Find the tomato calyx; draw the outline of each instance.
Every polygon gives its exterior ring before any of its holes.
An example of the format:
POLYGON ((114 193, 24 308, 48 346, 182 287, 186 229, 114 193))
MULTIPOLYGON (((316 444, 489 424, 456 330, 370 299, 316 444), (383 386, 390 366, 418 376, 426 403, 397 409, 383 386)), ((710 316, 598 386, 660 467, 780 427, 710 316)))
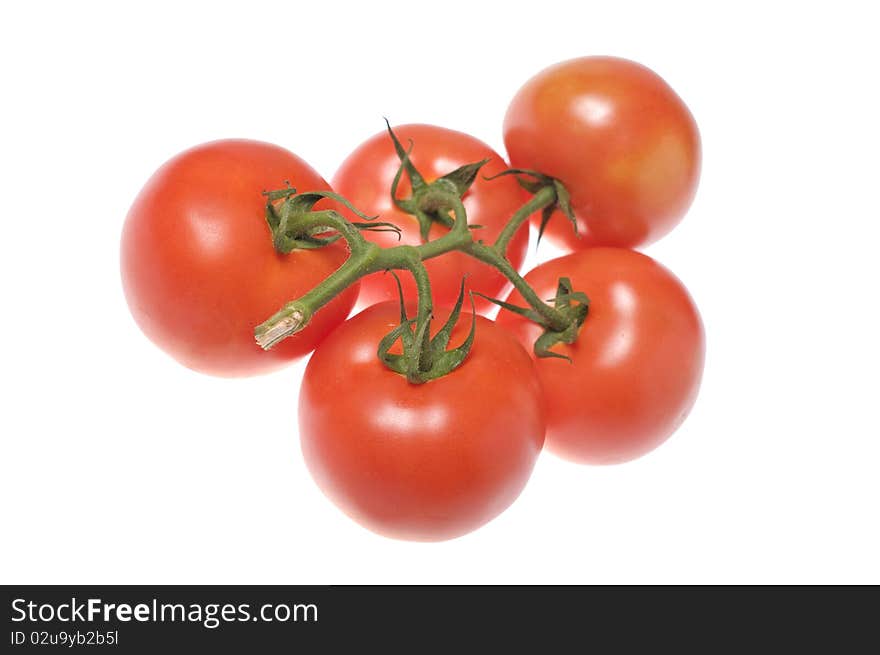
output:
POLYGON ((352 205, 348 200, 336 193, 327 191, 315 191, 300 193, 285 180, 285 188, 262 192, 267 200, 265 210, 265 218, 269 226, 274 248, 281 254, 287 254, 296 249, 312 249, 324 247, 340 239, 344 236, 327 225, 305 225, 302 219, 306 214, 320 214, 312 208, 323 199, 331 199, 343 205, 365 221, 349 223, 360 231, 384 231, 401 233, 401 229, 392 223, 375 221, 379 217, 366 215, 352 205))
POLYGON ((558 344, 572 344, 577 340, 579 332, 589 312, 590 300, 585 293, 573 290, 571 280, 565 276, 559 279, 555 297, 547 301, 553 304, 555 310, 564 316, 569 323, 562 329, 556 329, 548 323, 546 319, 532 308, 523 307, 497 299, 482 296, 488 300, 507 310, 520 315, 542 326, 544 330, 536 340, 533 347, 535 355, 542 358, 560 358, 571 362, 571 357, 552 351, 552 347, 558 344))
MULTIPOLYGON (((385 118, 387 128, 401 163, 391 185, 391 197, 396 207, 402 211, 415 217, 419 223, 420 235, 423 241, 427 243, 432 225, 437 222, 450 230, 455 222, 449 214, 454 211, 455 203, 452 199, 460 201, 473 184, 481 168, 488 163, 489 159, 463 165, 431 182, 427 182, 411 161, 410 155, 413 143, 408 150, 404 148, 388 122, 385 118), (407 198, 398 197, 399 183, 405 171, 411 183, 412 194, 407 198)), ((468 229, 476 229, 481 226, 470 225, 468 229)))
POLYGON ((519 185, 534 196, 544 193, 552 192, 553 197, 552 202, 544 203, 541 209, 542 215, 538 233, 538 243, 540 243, 547 225, 555 212, 559 209, 568 219, 572 225, 575 236, 579 237, 576 218, 571 203, 570 194, 562 182, 558 179, 537 171, 526 169, 512 168, 485 179, 489 180, 508 175, 514 175, 519 185))
POLYGON ((451 333, 459 319, 464 299, 464 279, 462 282, 458 298, 447 320, 434 337, 430 337, 431 314, 419 312, 419 316, 413 320, 408 317, 401 284, 398 276, 391 270, 397 283, 400 299, 400 324, 390 332, 380 341, 377 352, 379 358, 387 368, 406 377, 410 383, 419 384, 447 375, 460 366, 466 360, 474 341, 476 329, 476 312, 471 291, 472 316, 471 325, 468 335, 460 345, 454 348, 448 349, 451 333), (401 342, 403 354, 391 353, 390 349, 397 341, 401 342))

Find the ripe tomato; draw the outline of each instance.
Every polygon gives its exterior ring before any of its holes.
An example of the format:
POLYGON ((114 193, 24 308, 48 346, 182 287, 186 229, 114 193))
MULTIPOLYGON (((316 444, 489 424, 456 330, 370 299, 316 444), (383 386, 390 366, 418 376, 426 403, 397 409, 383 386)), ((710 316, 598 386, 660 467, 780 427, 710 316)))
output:
MULTIPOLYGON (((700 316, 686 289, 674 275, 646 255, 624 249, 598 248, 578 252, 544 263, 524 276, 541 298, 553 298, 559 277, 569 277, 575 290, 585 292, 590 298, 589 312, 575 345, 556 345, 552 350, 571 358, 571 362, 561 359, 538 359, 536 363, 547 406, 547 446, 566 459, 593 464, 619 463, 641 456, 667 439, 681 425, 696 399, 703 368, 705 339, 700 316)), ((515 332, 530 349, 541 330, 537 325, 511 312, 502 311, 497 322, 515 332)), ((522 297, 515 291, 507 301, 522 305, 522 297)))
MULTIPOLYGON (((308 363, 302 383, 299 410, 300 436, 305 460, 321 489, 349 516, 371 530, 390 537, 426 541, 459 537, 492 519, 510 505, 524 487, 543 445, 544 423, 540 390, 530 357, 513 336, 483 317, 478 317, 475 341, 465 362, 448 375, 417 386, 384 366, 376 356, 378 341, 399 323, 398 303, 382 303, 370 307, 342 325, 319 346, 308 363)), ((456 346, 466 339, 472 316, 463 314, 452 334, 451 345, 456 346)), ((438 309, 432 328, 443 324, 450 312, 438 309)))
POLYGON ((264 190, 283 187, 285 179, 301 190, 329 190, 327 183, 299 157, 275 145, 247 140, 223 140, 196 146, 165 163, 147 182, 129 211, 122 234, 121 269, 125 295, 136 322, 153 342, 187 367, 206 373, 231 377, 267 372, 311 351, 325 334, 343 321, 356 300, 357 287, 345 291, 315 315, 309 327, 265 353, 254 342, 253 329, 288 301, 300 296, 339 267, 348 254, 343 246, 335 244, 316 250, 299 250, 282 256, 274 248, 264 213, 264 190))
MULTIPOLYGON (((489 159, 463 199, 469 224, 484 226, 472 232, 475 238, 493 242, 508 220, 524 202, 522 191, 512 176, 486 181, 482 176, 491 176, 508 168, 504 160, 485 143, 464 133, 430 125, 404 125, 393 129, 405 148, 412 139, 411 160, 428 183, 463 165, 489 159)), ((364 237, 385 247, 404 244, 417 245, 422 243, 417 219, 397 209, 391 199, 390 188, 400 162, 387 132, 380 132, 361 144, 340 166, 333 179, 333 188, 360 210, 395 224, 402 229, 401 239, 391 232, 365 232, 364 237)), ((507 288, 507 280, 495 270, 458 251, 425 262, 432 282, 432 289, 436 303, 453 305, 458 295, 462 278, 467 274, 466 287, 496 297, 507 288)), ((377 273, 363 279, 360 301, 365 304, 398 299, 398 289, 391 275, 377 273)), ((513 266, 518 269, 524 260, 528 244, 528 229, 521 229, 510 243, 507 254, 513 266)), ((409 299, 416 298, 415 285, 409 275, 401 275, 405 296, 409 299)), ((398 192, 398 197, 408 197, 412 189, 404 173, 398 192)), ((447 232, 445 227, 435 224, 429 233, 432 240, 447 232)), ((485 311, 492 305, 478 296, 475 300, 478 311, 485 311)), ((349 211, 348 218, 356 220, 349 211)))
POLYGON ((631 61, 609 57, 587 57, 561 62, 536 74, 518 92, 509 106, 504 122, 504 141, 513 167, 536 170, 560 179, 569 191, 581 238, 575 237, 571 224, 557 212, 544 233, 554 242, 571 250, 600 245, 635 248, 653 241, 670 231, 687 211, 697 188, 701 160, 699 131, 687 107, 665 81, 650 70, 631 61))

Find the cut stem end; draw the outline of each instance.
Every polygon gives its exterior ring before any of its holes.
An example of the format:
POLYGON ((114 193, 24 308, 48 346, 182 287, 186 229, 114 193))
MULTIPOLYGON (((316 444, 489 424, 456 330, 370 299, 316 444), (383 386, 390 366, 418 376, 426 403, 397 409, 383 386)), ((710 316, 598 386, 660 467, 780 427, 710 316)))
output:
POLYGON ((259 327, 255 331, 255 339, 257 344, 264 350, 268 350, 282 340, 294 334, 304 328, 306 323, 304 313, 298 309, 294 309, 288 314, 282 317, 276 319, 274 317, 259 327))

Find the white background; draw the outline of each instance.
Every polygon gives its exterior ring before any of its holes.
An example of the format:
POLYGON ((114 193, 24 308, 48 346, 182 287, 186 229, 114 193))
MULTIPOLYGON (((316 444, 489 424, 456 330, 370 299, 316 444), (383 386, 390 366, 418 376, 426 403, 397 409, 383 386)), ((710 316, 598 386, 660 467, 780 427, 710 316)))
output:
POLYGON ((869 3, 717 3, 453 2, 438 3, 140 3, 4 3, 0 10, 2 254, 0 521, 0 581, 7 583, 429 583, 880 582, 878 446, 878 166, 877 35, 869 3), (517 87, 545 65, 582 54, 612 54, 639 60, 663 75, 692 108, 703 136, 704 168, 697 200, 679 229, 647 250, 683 278, 702 310, 708 333, 708 362, 701 396, 688 422, 663 448, 637 462, 613 468, 584 468, 544 455, 520 500, 485 528, 450 543, 413 544, 376 537, 345 518, 313 485, 298 450, 295 407, 302 364, 264 378, 229 381, 200 376, 177 365, 140 335, 124 305, 118 273, 118 238, 128 204, 153 170, 174 153, 204 140, 236 136, 274 141, 295 151, 329 178, 342 158, 383 123, 432 122, 472 133, 501 150, 501 118, 517 87))

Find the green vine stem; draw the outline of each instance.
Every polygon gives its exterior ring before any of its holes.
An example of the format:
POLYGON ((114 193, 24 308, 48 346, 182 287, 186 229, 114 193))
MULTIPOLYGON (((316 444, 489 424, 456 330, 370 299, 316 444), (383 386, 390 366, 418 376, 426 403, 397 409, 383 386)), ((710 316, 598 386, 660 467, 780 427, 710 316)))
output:
POLYGON ((509 243, 523 224, 529 219, 531 215, 550 206, 556 202, 556 193, 554 188, 549 186, 540 189, 537 193, 514 214, 499 235, 494 245, 495 249, 505 256, 509 243))
MULTIPOLYGON (((420 275, 415 273, 416 264, 455 250, 461 251, 495 268, 509 279, 533 309, 546 319, 548 326, 557 331, 564 329, 568 323, 565 317, 539 298, 506 258, 505 253, 510 240, 531 214, 552 202, 552 190, 546 193, 542 190, 516 213, 493 245, 486 245, 480 241, 474 241, 467 225, 466 211, 460 199, 451 193, 437 192, 455 217, 453 228, 440 238, 415 246, 398 246, 383 248, 366 240, 350 222, 340 214, 332 210, 304 213, 291 220, 287 229, 297 229, 306 234, 319 228, 330 228, 339 232, 349 245, 350 255, 344 264, 321 283, 299 298, 290 302, 255 329, 256 342, 266 350, 306 326, 312 315, 345 289, 361 278, 372 273, 391 270, 408 270, 413 274, 419 289, 419 305, 429 305, 430 284, 426 279, 423 283, 427 291, 418 286, 420 275)), ((435 195, 432 200, 441 200, 435 195)))
MULTIPOLYGON (((350 254, 341 267, 304 295, 288 303, 255 329, 256 343, 265 350, 304 328, 316 312, 345 289, 367 275, 382 271, 405 270, 412 274, 418 290, 418 310, 415 322, 415 338, 412 349, 418 370, 407 374, 411 381, 418 382, 438 376, 434 373, 428 374, 436 354, 430 346, 429 326, 433 309, 429 278, 423 262, 452 251, 460 251, 496 269, 511 282, 532 309, 521 311, 546 329, 540 355, 546 352, 547 335, 576 333, 587 312, 568 312, 564 303, 549 304, 539 297, 507 259, 506 250, 512 238, 534 213, 542 211, 546 214, 559 204, 561 184, 557 181, 534 188, 533 196, 517 210, 492 245, 473 238, 461 196, 463 187, 450 183, 450 175, 432 184, 425 183, 409 162, 408 155, 401 147, 398 151, 402 162, 401 169, 415 175, 421 186, 412 199, 395 201, 399 206, 424 219, 431 216, 452 227, 443 236, 416 246, 405 245, 383 248, 365 239, 360 230, 370 228, 368 223, 355 225, 334 210, 311 211, 318 193, 296 195, 292 189, 268 193, 267 217, 277 216, 272 203, 284 197, 282 233, 276 224, 275 240, 293 243, 313 239, 314 235, 333 232, 346 241, 350 254)), ((459 170, 473 177, 482 162, 459 170)), ((344 198, 331 194, 335 198, 354 210, 344 198)))

